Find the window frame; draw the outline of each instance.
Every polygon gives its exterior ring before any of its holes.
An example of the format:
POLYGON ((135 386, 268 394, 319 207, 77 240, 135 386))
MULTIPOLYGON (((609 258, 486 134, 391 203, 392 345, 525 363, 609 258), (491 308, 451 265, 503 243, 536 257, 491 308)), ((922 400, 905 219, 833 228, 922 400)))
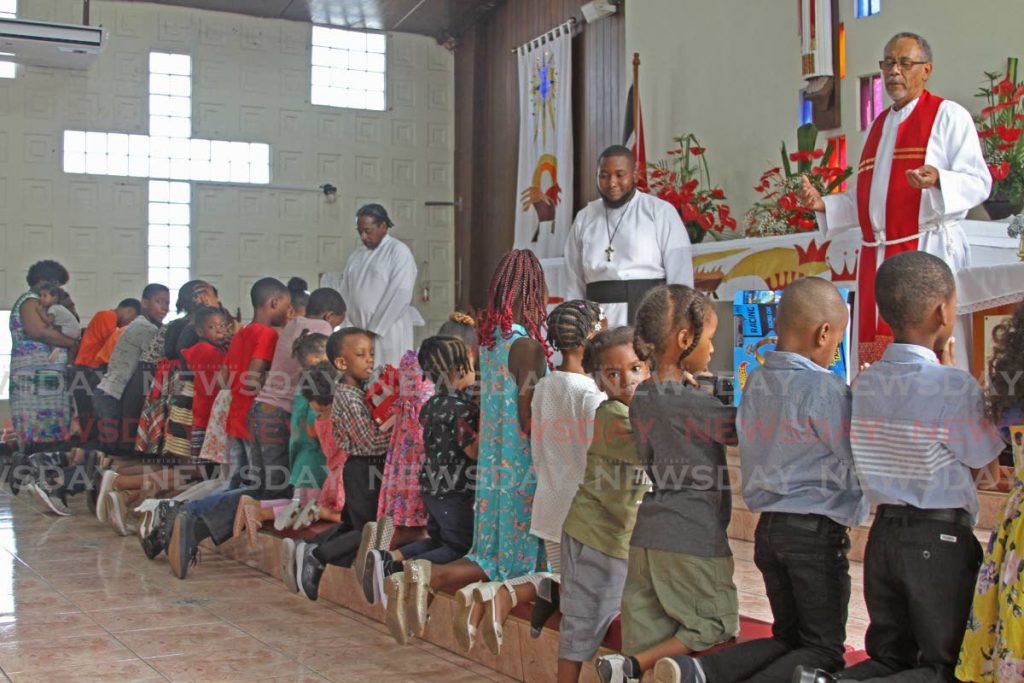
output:
MULTIPOLYGON (((320 24, 312 24, 310 38, 310 105, 316 107, 323 107, 335 110, 344 110, 364 112, 378 112, 383 113, 391 110, 391 94, 390 90, 391 80, 391 34, 386 31, 356 29, 320 24), (358 107, 327 103, 314 101, 315 84, 314 83, 313 70, 315 66, 323 66, 313 64, 313 50, 317 47, 325 47, 329 50, 340 50, 341 48, 326 46, 315 45, 313 41, 313 33, 318 29, 368 35, 378 35, 384 37, 384 72, 372 72, 364 69, 362 73, 382 73, 384 80, 382 108, 358 107)), ((321 86, 330 90, 337 89, 333 86, 321 86)), ((364 54, 381 54, 365 51, 364 54)), ((363 89, 364 93, 376 92, 363 89)))

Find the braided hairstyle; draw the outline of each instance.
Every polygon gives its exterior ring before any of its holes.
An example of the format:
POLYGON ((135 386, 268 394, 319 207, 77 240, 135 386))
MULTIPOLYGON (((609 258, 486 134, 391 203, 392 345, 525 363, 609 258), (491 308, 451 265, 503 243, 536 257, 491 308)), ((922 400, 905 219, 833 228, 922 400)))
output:
POLYGON ((292 350, 293 358, 297 360, 304 366, 306 359, 315 356, 326 357, 326 349, 328 338, 326 335, 319 333, 310 333, 308 330, 304 329, 293 343, 292 350))
POLYGON ((340 373, 330 361, 322 361, 302 373, 300 380, 301 394, 310 403, 315 402, 321 405, 329 405, 333 399, 333 395, 340 373))
POLYGON ((427 338, 421 345, 418 353, 417 360, 425 377, 440 389, 448 384, 450 374, 460 370, 466 373, 473 373, 473 368, 469 349, 462 339, 454 336, 444 336, 438 335, 427 338))
POLYGON ((559 351, 566 351, 584 346, 587 340, 592 334, 600 329, 600 322, 603 316, 600 306, 593 302, 582 300, 572 300, 559 305, 547 316, 547 340, 549 344, 559 351))
POLYGON ((542 344, 546 356, 550 358, 552 353, 542 332, 546 315, 546 296, 547 290, 543 270, 535 254, 528 250, 512 250, 502 257, 491 280, 488 295, 486 311, 479 324, 480 343, 487 349, 493 349, 496 343, 495 332, 499 330, 504 339, 510 338, 513 324, 519 322, 525 327, 528 335, 542 344))
POLYGON ((682 367, 683 360, 693 352, 699 344, 704 331, 704 320, 713 303, 703 293, 686 285, 672 284, 655 287, 645 295, 637 313, 634 332, 634 348, 639 359, 650 362, 667 348, 670 339, 682 329, 690 329, 693 339, 689 346, 683 350, 676 362, 678 367, 682 367))

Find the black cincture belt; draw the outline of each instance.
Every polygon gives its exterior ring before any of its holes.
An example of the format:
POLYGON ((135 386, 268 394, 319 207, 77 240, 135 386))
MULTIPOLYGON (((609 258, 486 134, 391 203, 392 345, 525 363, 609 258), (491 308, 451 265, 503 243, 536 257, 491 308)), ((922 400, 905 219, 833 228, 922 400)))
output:
POLYGON ((637 310, 644 295, 653 288, 666 283, 665 279, 636 279, 632 280, 624 280, 602 281, 589 283, 586 288, 586 295, 589 300, 603 304, 626 303, 628 307, 628 320, 631 325, 634 321, 637 310))

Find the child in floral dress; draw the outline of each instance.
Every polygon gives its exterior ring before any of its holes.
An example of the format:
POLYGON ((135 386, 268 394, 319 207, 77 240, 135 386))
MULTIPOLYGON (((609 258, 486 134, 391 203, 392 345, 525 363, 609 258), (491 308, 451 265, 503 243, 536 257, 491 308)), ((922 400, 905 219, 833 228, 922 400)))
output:
POLYGON ((1024 518, 1024 467, 1021 444, 1024 439, 1024 405, 1016 383, 1024 369, 1024 306, 1019 306, 1009 321, 997 327, 993 334, 994 354, 989 366, 987 397, 989 415, 1004 437, 1013 447, 1015 477, 1001 515, 993 530, 978 578, 972 606, 955 674, 960 681, 1024 681, 1024 518))

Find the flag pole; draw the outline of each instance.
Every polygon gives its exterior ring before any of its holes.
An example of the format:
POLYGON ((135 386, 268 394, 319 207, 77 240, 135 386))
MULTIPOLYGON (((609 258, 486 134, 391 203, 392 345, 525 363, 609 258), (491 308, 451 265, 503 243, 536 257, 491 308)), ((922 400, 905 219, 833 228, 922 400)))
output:
POLYGON ((634 133, 637 141, 639 143, 639 128, 640 122, 639 101, 639 69, 641 62, 639 53, 635 52, 633 56, 632 67, 633 65, 633 86, 632 90, 633 96, 632 100, 634 133))

